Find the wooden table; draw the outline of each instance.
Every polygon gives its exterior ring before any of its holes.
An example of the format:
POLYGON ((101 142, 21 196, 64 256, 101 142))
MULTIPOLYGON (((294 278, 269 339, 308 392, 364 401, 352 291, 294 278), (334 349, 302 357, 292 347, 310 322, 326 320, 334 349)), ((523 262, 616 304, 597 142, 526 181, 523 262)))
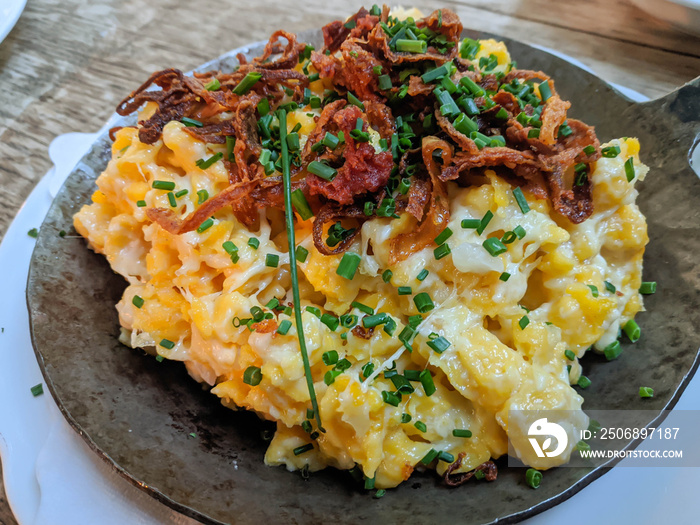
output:
MULTIPOLYGON (((264 40, 277 28, 299 31, 320 26, 332 20, 349 15, 363 3, 359 1, 330 2, 326 0, 232 2, 227 9, 222 2, 213 0, 153 2, 142 0, 29 0, 25 11, 11 34, 0 45, 0 239, 25 198, 51 165, 47 152, 49 142, 59 134, 78 131, 91 132, 98 130, 124 95, 140 84, 152 71, 169 67, 188 70, 228 50, 252 41, 264 40)), ((459 13, 465 27, 484 30, 558 50, 582 61, 606 80, 625 85, 653 98, 667 93, 700 74, 700 38, 677 31, 673 27, 653 19, 626 0, 557 1, 539 0, 428 0, 417 5, 426 13, 445 6, 459 13)), ((0 524, 15 524, 3 494, 0 481, 0 524)))

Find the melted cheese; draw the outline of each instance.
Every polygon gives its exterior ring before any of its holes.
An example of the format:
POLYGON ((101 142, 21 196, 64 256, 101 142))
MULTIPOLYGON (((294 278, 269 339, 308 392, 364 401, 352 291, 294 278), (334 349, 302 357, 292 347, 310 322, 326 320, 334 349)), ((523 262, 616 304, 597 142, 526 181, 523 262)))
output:
MULTIPOLYGON (((75 227, 130 283, 117 307, 125 332, 122 340, 135 347, 146 347, 169 359, 183 361, 193 378, 208 383, 227 406, 245 407, 278 424, 265 459, 268 464, 315 470, 330 466, 346 469, 359 464, 367 477, 376 476, 376 487, 393 487, 407 479, 430 449, 465 455, 459 473, 506 453, 509 437, 522 460, 541 469, 566 461, 572 445, 561 458, 534 458, 526 438, 529 421, 508 418, 509 409, 566 408, 573 414, 566 424, 573 430, 587 427, 581 396, 570 386, 577 381, 582 367, 563 356, 568 348, 581 358, 589 347, 603 348, 617 337, 618 328, 643 308, 639 290, 644 247, 648 240, 645 220, 635 203, 635 183, 646 175, 635 138, 611 142, 621 148, 619 157, 599 159, 591 173, 595 213, 578 226, 554 216, 548 203, 526 194, 532 211, 522 214, 508 182, 488 171, 483 184, 465 188, 449 183, 451 255, 436 261, 432 245, 391 266, 389 257, 392 238, 416 224, 407 214, 396 220, 381 218, 366 221, 350 250, 363 256, 356 278, 348 280, 335 273, 341 257, 321 255, 312 245, 310 220, 297 222, 296 241, 311 252, 300 266, 304 332, 325 430, 309 453, 296 456, 293 449, 311 441, 303 428, 310 402, 294 326, 286 334, 253 332, 241 321, 276 297, 285 305, 291 300, 286 239, 279 215, 261 213, 257 232, 239 224, 229 207, 216 212, 211 229, 174 236, 148 220, 139 199, 151 207, 169 207, 167 192, 152 188, 153 180, 170 181, 189 192, 178 200, 182 216, 196 209, 199 189, 214 196, 228 186, 228 174, 221 160, 202 170, 195 163, 223 149, 191 137, 177 121, 166 124, 161 140, 151 145, 140 143, 136 128, 118 130, 111 162, 98 180, 92 202, 75 215, 75 227), (353 314, 361 320, 366 314, 352 304, 354 300, 390 315, 397 325, 392 335, 378 326, 367 340, 342 326, 333 331, 312 312, 315 307, 330 315, 353 314), (430 371, 437 391, 428 397, 418 382, 396 407, 383 401, 382 392, 396 390, 383 372, 395 365, 397 370, 430 371), (424 315, 409 353, 397 338, 417 309, 411 297, 428 292, 437 308, 424 315), (521 226, 527 233, 510 244, 506 252, 493 258, 482 246, 485 239, 521 226), (350 364, 330 385, 323 380, 333 367, 325 364, 322 355, 333 349, 350 364), (463 219, 480 219, 489 210, 495 215, 483 233, 460 227, 463 219), (242 380, 249 366, 260 367, 263 381, 253 387, 242 380), (438 354, 427 345, 436 333, 452 343, 446 351, 438 354), (633 156, 637 176, 630 184, 624 174, 624 161, 633 156), (229 240, 238 247, 239 260, 234 264, 222 245, 229 240), (471 429, 472 439, 454 438, 454 428, 471 429), (265 266, 267 254, 279 255, 279 268, 265 266), (411 286, 411 295, 398 295, 398 286, 411 286), (394 274, 386 284, 380 274, 389 268, 394 274), (132 303, 136 294, 145 301, 140 309, 132 303), (159 344, 165 338, 175 343, 170 350, 159 344), (362 373, 367 366, 375 367, 367 380, 362 373), (607 292, 605 282, 614 284, 618 293, 607 292), (430 273, 423 281, 416 280, 422 269, 430 273), (525 314, 530 322, 523 330, 519 323, 525 314), (424 433, 414 425, 418 420, 427 426, 424 433), (251 238, 260 242, 256 249, 247 244, 251 238), (511 275, 506 282, 499 278, 504 271, 511 275)), ((302 142, 314 128, 313 110, 309 106, 289 114, 289 130, 299 123, 302 142)), ((480 55, 497 54, 499 65, 511 62, 506 49, 494 41, 482 41, 480 55)), ((274 323, 294 320, 285 312, 273 314, 274 323)), ((322 93, 321 82, 311 90, 322 93)))

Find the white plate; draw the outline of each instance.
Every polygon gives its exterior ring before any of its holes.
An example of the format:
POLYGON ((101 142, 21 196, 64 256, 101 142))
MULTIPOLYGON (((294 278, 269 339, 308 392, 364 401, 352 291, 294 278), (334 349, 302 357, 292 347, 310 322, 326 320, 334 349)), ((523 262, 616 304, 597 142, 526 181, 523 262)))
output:
POLYGON ((0 3, 0 42, 2 42, 9 33, 16 23, 25 7, 26 3, 26 0, 2 0, 0 3))
MULTIPOLYGON (((48 392, 34 399, 29 389, 43 380, 31 346, 25 300, 25 286, 28 267, 35 241, 27 235, 28 230, 39 226, 62 182, 96 138, 97 134, 70 134, 57 137, 48 151, 56 166, 42 179, 20 210, 0 246, 0 289, 4 292, 0 305, 0 381, 0 444, 5 486, 11 507, 20 525, 91 525, 154 524, 163 523, 190 524, 194 522, 159 503, 128 483, 107 466, 66 422, 48 392)), ((591 523, 695 523, 700 512, 700 501, 695 490, 700 484, 700 469, 625 468, 623 463, 570 499, 528 520, 527 524, 591 523)), ((699 409, 700 377, 695 376, 677 405, 678 410, 699 409)), ((632 99, 643 100, 641 95, 616 86, 632 99)))

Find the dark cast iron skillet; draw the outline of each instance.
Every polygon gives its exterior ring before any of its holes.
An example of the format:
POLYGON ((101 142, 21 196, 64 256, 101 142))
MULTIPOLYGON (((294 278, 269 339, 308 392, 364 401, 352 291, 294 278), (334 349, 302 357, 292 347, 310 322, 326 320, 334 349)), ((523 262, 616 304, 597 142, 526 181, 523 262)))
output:
MULTIPOLYGON (((91 198, 95 179, 110 159, 110 139, 102 135, 73 171, 53 203, 42 226, 29 271, 27 294, 34 348, 48 387, 67 420, 95 451, 127 480, 170 507, 205 523, 259 524, 264 523, 401 523, 408 524, 517 522, 567 499, 607 471, 614 463, 594 469, 563 468, 547 471, 546 480, 536 492, 524 484, 524 469, 506 468, 502 457, 497 482, 468 483, 456 489, 447 488, 435 474, 418 474, 378 501, 356 486, 348 474, 331 469, 312 474, 309 479, 262 463, 266 445, 260 432, 271 427, 250 413, 230 411, 188 376, 182 363, 157 361, 118 343, 119 325, 115 306, 125 287, 124 280, 110 269, 105 259, 89 250, 82 239, 59 238, 57 231, 72 230, 72 215, 91 198)), ((594 125, 601 142, 624 136, 638 137, 642 143, 641 158, 652 169, 640 188, 639 205, 647 218, 650 240, 644 262, 644 279, 658 281, 658 293, 645 298, 647 312, 637 315, 644 335, 636 345, 627 345, 621 358, 609 363, 592 354, 582 361, 587 374, 594 382, 585 392, 585 409, 652 409, 659 412, 673 407, 698 366, 696 356, 700 343, 700 276, 696 260, 700 253, 700 181, 689 166, 689 153, 700 131, 700 77, 660 100, 634 104, 597 77, 565 61, 517 41, 496 37, 504 41, 520 68, 548 71, 562 97, 574 103, 569 115, 594 125), (638 385, 653 385, 656 396, 639 405, 638 385)), ((235 53, 242 52, 250 58, 262 53, 263 42, 229 52, 199 69, 231 70, 237 63, 235 53)), ((320 45, 320 30, 300 34, 301 40, 320 45)), ((465 32, 474 39, 492 37, 483 33, 465 32)), ((641 427, 655 422, 646 420, 635 422, 641 427)), ((134 124, 133 117, 121 123, 134 124)))

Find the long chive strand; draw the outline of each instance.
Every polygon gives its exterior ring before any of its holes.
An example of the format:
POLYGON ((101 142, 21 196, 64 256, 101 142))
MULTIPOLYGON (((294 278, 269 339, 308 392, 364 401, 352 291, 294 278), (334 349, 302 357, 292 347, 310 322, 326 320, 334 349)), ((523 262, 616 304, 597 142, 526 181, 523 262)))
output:
POLYGON ((293 299, 293 308, 295 316, 295 321, 310 399, 319 431, 324 432, 317 400, 303 331, 302 314, 298 284, 298 278, 295 248, 295 235, 291 191, 290 162, 286 137, 287 119, 286 110, 280 109, 278 114, 282 160, 286 226, 289 249, 290 274, 292 283, 293 299))

